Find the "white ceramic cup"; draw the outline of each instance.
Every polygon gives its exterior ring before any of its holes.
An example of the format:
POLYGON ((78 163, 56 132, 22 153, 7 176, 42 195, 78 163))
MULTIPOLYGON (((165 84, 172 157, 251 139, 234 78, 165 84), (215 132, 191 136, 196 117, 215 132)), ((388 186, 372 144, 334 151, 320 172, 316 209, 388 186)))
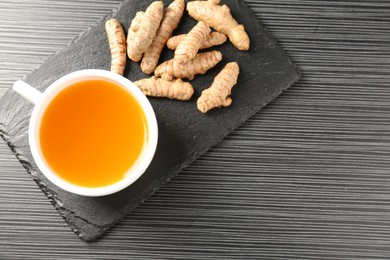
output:
POLYGON ((158 129, 157 122, 154 111, 150 103, 143 93, 129 80, 117 74, 107 71, 94 69, 77 71, 64 76, 53 83, 42 93, 26 83, 20 80, 15 82, 12 89, 35 105, 29 123, 29 144, 35 162, 40 170, 52 183, 65 190, 75 194, 92 197, 109 195, 119 191, 127 187, 133 183, 145 172, 153 158, 156 149, 158 138, 158 129), (92 79, 99 79, 112 82, 126 90, 138 101, 144 112, 146 119, 148 134, 145 146, 135 165, 130 168, 123 179, 113 184, 106 186, 94 188, 84 187, 73 184, 65 180, 51 170, 42 153, 40 145, 39 135, 41 119, 44 114, 46 109, 55 96, 64 89, 76 82, 92 79))

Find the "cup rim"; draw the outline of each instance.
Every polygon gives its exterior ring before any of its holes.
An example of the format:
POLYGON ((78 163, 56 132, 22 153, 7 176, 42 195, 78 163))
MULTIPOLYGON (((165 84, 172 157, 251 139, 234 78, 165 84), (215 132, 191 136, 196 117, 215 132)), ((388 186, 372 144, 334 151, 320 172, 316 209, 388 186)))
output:
POLYGON ((156 150, 158 139, 158 129, 157 120, 152 106, 149 101, 139 88, 137 87, 128 79, 112 72, 98 69, 87 69, 72 72, 60 78, 50 85, 42 94, 41 102, 36 103, 30 118, 28 134, 29 134, 29 142, 34 161, 43 174, 54 184, 62 189, 75 194, 91 197, 95 197, 109 195, 120 191, 126 188, 136 181, 146 170, 150 164, 154 156, 156 150), (132 173, 126 175, 123 179, 107 186, 97 187, 85 187, 74 184, 65 180, 57 175, 47 164, 39 148, 39 130, 42 117, 48 105, 57 94, 74 82, 89 79, 103 79, 113 81, 128 91, 138 102, 144 112, 148 128, 148 138, 146 147, 144 149, 142 157, 136 165, 128 170, 132 173))

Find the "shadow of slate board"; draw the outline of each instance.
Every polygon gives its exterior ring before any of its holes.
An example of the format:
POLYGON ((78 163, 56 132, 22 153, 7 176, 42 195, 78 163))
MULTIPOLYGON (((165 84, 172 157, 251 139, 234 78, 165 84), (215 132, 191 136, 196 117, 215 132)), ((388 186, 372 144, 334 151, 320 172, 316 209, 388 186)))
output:
MULTIPOLYGON (((222 139, 243 122, 296 81, 300 76, 299 72, 279 46, 271 34, 267 32, 243 1, 222 1, 228 4, 234 17, 245 26, 251 40, 251 49, 247 52, 239 51, 229 42, 215 48, 222 52, 223 60, 205 75, 198 75, 192 83, 195 89, 195 94, 189 102, 183 102, 160 98, 149 98, 157 116, 159 128, 159 142, 155 156, 150 166, 140 179, 128 188, 116 194, 103 197, 91 198, 75 195, 62 190, 52 184, 40 173, 33 160, 30 151, 27 134, 29 119, 33 106, 9 89, 0 101, 0 133, 18 159, 30 174, 74 232, 84 241, 91 241, 95 240, 139 205, 184 168, 222 139), (214 78, 226 63, 232 61, 237 61, 240 67, 240 73, 237 85, 233 89, 233 104, 227 108, 211 110, 206 116, 196 109, 196 100, 200 93, 211 84, 214 78)), ((43 91, 53 82, 60 77, 76 70, 96 68, 108 70, 110 65, 110 54, 103 23, 110 17, 106 17, 103 21, 78 38, 65 49, 50 58, 36 70, 26 77, 25 81, 43 91)), ((137 10, 145 10, 152 1, 137 1, 125 1, 113 16, 121 21, 122 25, 127 29, 137 10)), ((140 69, 139 64, 128 61, 124 76, 133 81, 147 77, 140 69)), ((188 32, 197 22, 185 14, 175 34, 188 32)), ((165 49, 160 60, 172 59, 172 52, 165 49)), ((164 1, 165 7, 172 1, 164 1)))

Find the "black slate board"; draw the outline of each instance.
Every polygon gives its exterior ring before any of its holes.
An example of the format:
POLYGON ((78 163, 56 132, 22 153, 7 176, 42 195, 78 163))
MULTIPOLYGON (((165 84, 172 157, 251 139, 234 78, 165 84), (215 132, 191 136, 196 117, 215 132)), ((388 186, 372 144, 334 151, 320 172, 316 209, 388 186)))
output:
MULTIPOLYGON (((223 54, 224 60, 206 75, 198 76, 192 83, 196 90, 194 97, 190 102, 181 102, 164 99, 150 99, 155 110, 159 126, 159 142, 155 158, 146 173, 130 187, 114 195, 97 198, 88 198, 68 193, 51 184, 37 169, 30 152, 27 136, 28 122, 33 106, 9 89, 0 101, 0 134, 23 165, 72 229, 82 240, 91 241, 96 239, 140 204, 159 188, 244 121, 296 81, 299 77, 298 71, 272 37, 262 26, 243 1, 222 1, 230 6, 233 16, 245 26, 251 39, 251 48, 249 52, 238 51, 229 42, 218 48, 223 54), (238 83, 233 92, 233 104, 228 108, 214 110, 205 115, 197 111, 195 102, 201 91, 212 83, 212 79, 228 61, 238 61, 241 70, 238 83)), ((91 68, 109 69, 110 55, 104 29, 105 19, 62 51, 49 59, 25 79, 25 81, 43 91, 54 81, 64 75, 76 70, 91 68)), ((120 20, 126 29, 137 11, 145 9, 152 1, 126 1, 114 16, 120 20)), ((126 76, 132 81, 146 77, 139 69, 139 64, 129 63, 126 69, 126 76)), ((185 14, 176 33, 187 32, 196 22, 185 14)), ((172 52, 165 51, 162 56, 164 60, 172 57, 172 52)), ((164 1, 166 6, 171 1, 164 1)))

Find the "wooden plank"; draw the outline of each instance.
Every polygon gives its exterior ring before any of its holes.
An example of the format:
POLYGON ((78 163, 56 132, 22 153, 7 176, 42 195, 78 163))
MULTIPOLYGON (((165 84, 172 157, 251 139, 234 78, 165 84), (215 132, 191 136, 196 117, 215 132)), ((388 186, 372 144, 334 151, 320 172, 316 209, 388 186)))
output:
POLYGON ((3 88, 8 88, 16 80, 21 78, 36 68, 51 55, 64 48, 75 38, 79 36, 81 32, 96 24, 101 18, 109 13, 119 5, 123 1, 117 0, 86 0, 82 1, 76 0, 59 1, 51 0, 41 0, 37 1, 21 0, 2 0, 0 3, 1 18, 0 31, 0 97, 3 93, 3 88))

